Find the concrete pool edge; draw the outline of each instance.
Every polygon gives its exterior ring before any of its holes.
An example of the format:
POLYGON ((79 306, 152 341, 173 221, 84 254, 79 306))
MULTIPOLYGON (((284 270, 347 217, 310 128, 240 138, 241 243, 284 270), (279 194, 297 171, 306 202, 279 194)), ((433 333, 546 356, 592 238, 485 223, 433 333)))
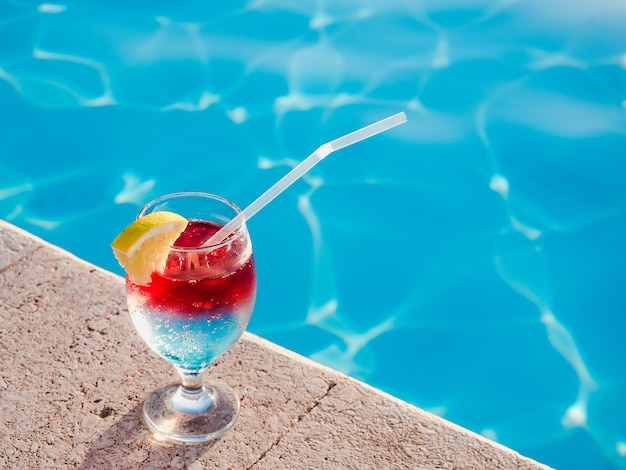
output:
POLYGON ((200 446, 181 446, 155 440, 141 421, 141 404, 146 392, 176 379, 170 366, 147 350, 135 332, 126 311, 123 278, 95 266, 0 219, 0 278, 3 284, 0 312, 4 326, 0 336, 2 424, 0 434, 0 467, 18 468, 65 467, 88 468, 305 468, 394 468, 543 469, 548 468, 507 448, 249 333, 208 372, 239 390, 242 400, 241 416, 235 428, 221 440, 200 446))

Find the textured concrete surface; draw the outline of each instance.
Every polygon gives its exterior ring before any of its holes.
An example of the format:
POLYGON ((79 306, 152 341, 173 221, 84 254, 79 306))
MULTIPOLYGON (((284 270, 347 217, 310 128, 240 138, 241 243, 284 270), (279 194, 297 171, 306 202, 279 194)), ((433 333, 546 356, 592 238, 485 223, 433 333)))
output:
POLYGON ((198 446, 175 445, 156 440, 141 421, 141 404, 146 392, 176 379, 173 368, 149 351, 134 330, 125 307, 123 279, 87 263, 0 220, 0 416, 0 468, 105 468, 272 469, 290 468, 351 469, 543 469, 547 468, 514 452, 248 333, 208 372, 237 388, 242 398, 241 416, 235 428, 221 440, 198 446))

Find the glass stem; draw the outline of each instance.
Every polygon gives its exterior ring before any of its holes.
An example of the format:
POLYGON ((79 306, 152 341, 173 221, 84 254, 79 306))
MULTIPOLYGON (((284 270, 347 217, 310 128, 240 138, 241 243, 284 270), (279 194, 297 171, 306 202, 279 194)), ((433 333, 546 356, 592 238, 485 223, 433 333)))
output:
POLYGON ((181 384, 173 398, 173 407, 176 411, 193 414, 206 412, 212 405, 214 401, 212 397, 202 383, 204 373, 206 369, 196 370, 189 370, 177 368, 182 380, 181 384))

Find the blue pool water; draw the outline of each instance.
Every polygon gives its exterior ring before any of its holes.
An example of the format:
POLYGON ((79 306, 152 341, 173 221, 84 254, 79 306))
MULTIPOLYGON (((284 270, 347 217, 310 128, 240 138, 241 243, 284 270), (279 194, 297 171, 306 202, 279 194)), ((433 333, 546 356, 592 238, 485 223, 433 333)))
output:
POLYGON ((0 216, 98 265, 121 274, 109 250, 110 241, 151 197, 176 190, 202 190, 221 194, 244 206, 321 144, 368 123, 400 111, 408 113, 408 124, 332 155, 249 222, 260 275, 258 301, 250 330, 559 469, 626 469, 626 319, 626 3, 615 0, 420 0, 302 1, 168 2, 77 1, 39 4, 25 0, 0 0, 0 216))

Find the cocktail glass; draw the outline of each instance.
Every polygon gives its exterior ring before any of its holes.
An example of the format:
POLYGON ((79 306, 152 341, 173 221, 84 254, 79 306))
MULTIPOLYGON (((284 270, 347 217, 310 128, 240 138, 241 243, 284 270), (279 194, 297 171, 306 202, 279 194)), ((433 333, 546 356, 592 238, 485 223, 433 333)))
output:
MULTIPOLYGON (((170 248, 164 271, 152 272, 150 281, 140 285, 127 278, 127 300, 132 319, 141 336, 152 349, 175 366, 183 383, 170 385, 149 394, 144 403, 144 417, 149 426, 159 434, 173 440, 188 442, 202 442, 220 437, 235 424, 239 411, 239 401, 235 392, 226 385, 215 382, 203 382, 203 374, 210 365, 233 345, 247 327, 253 308, 256 292, 256 277, 251 245, 245 222, 318 163, 331 153, 388 130, 407 121, 405 113, 400 112, 324 144, 296 166, 242 211, 226 199, 206 193, 176 193, 160 197, 147 204, 138 214, 139 218, 161 210, 181 215, 189 221, 185 229, 170 248)), ((119 254, 129 255, 119 248, 119 254)), ((146 260, 154 265, 156 261, 146 260)))
POLYGON ((134 284, 127 276, 126 282, 127 302, 132 320, 140 335, 150 348, 172 364, 181 376, 181 382, 169 385, 150 393, 144 403, 143 413, 146 422, 156 433, 168 439, 190 443, 210 441, 221 436, 234 426, 239 413, 239 399, 237 393, 227 385, 216 381, 203 380, 204 373, 210 365, 230 348, 244 332, 251 316, 256 296, 256 278, 251 241, 244 221, 225 239, 216 244, 202 246, 216 231, 241 212, 233 203, 219 196, 196 192, 167 194, 150 202, 138 213, 138 218, 156 211, 170 211, 181 215, 189 220, 187 227, 170 249, 165 269, 162 273, 154 273, 148 286, 134 284))

